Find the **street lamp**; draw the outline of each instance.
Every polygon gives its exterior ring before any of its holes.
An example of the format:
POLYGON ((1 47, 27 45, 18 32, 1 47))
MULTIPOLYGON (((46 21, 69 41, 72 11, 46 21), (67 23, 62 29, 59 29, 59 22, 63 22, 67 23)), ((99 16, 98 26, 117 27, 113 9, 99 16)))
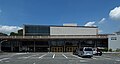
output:
POLYGON ((0 53, 1 51, 1 44, 6 41, 8 40, 2 40, 0 43, 0 53))

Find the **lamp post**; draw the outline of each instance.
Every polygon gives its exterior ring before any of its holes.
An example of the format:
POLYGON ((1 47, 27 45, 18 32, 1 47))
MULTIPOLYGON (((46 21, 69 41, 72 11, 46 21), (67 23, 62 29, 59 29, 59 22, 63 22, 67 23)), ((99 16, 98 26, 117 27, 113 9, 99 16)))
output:
POLYGON ((0 53, 1 51, 1 44, 6 41, 8 40, 3 40, 1 41, 0 42, 0 53))

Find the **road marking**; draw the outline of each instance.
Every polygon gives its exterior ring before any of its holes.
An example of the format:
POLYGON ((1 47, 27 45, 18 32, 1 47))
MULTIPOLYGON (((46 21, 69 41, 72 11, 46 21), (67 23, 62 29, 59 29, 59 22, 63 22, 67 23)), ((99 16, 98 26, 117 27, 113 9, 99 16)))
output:
POLYGON ((39 55, 37 53, 36 55, 32 55, 25 57, 20 57, 17 59, 25 59, 35 56, 39 55))
POLYGON ((46 55, 48 54, 45 54, 41 56, 38 58, 42 58, 46 55))
POLYGON ((84 59, 75 55, 70 54, 73 56, 80 59, 84 59))
POLYGON ((28 53, 16 53, 15 55, 27 54, 28 53))
POLYGON ((91 58, 96 60, 98 58, 91 58))
POLYGON ((65 58, 69 58, 63 54, 62 54, 65 58))
POLYGON ((12 57, 18 55, 24 55, 28 53, 16 53, 14 54, 13 54, 9 57, 12 57))
POLYGON ((120 61, 120 60, 116 60, 116 61, 120 61))
POLYGON ((52 58, 56 57, 55 56, 55 55, 54 53, 52 58))
POLYGON ((4 61, 7 62, 11 62, 9 61, 4 61))
POLYGON ((104 58, 110 60, 112 59, 110 58, 104 58))
POLYGON ((89 62, 85 60, 80 60, 80 62, 85 63, 89 62))
POLYGON ((11 58, 2 58, 4 59, 0 59, 0 61, 6 60, 11 58))
POLYGON ((37 64, 35 62, 32 64, 37 64))
POLYGON ((31 55, 26 58, 28 58, 39 55, 37 54, 35 55, 31 55))

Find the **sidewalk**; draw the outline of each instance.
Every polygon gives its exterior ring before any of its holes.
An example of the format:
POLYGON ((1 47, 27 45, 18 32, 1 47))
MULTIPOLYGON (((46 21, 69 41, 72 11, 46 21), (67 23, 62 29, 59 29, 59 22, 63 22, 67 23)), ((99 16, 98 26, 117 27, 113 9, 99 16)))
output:
POLYGON ((102 52, 105 53, 120 53, 120 52, 102 52))

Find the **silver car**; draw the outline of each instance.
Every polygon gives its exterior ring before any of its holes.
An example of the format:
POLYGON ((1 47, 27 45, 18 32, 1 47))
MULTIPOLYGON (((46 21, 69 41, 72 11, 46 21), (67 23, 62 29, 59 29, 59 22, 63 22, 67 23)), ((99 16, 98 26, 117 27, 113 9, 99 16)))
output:
POLYGON ((85 57, 91 57, 89 58, 93 57, 93 51, 92 47, 82 47, 84 48, 79 48, 78 55, 78 56, 85 57))

